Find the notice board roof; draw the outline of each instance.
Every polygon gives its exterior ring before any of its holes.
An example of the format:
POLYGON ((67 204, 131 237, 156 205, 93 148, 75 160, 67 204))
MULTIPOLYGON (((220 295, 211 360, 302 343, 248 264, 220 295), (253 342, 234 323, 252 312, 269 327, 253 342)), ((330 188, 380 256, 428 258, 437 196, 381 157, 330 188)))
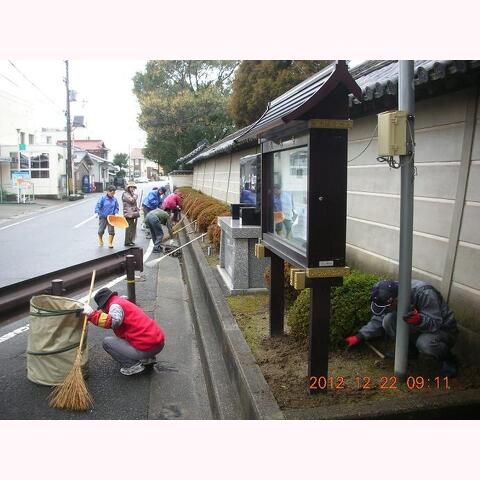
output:
POLYGON ((289 122, 300 118, 307 112, 318 104, 331 93, 339 84, 343 84, 355 97, 361 98, 362 93, 360 88, 355 82, 349 72, 345 61, 339 61, 331 64, 319 72, 292 88, 269 103, 265 112, 241 137, 259 136, 264 132, 283 125, 289 122))

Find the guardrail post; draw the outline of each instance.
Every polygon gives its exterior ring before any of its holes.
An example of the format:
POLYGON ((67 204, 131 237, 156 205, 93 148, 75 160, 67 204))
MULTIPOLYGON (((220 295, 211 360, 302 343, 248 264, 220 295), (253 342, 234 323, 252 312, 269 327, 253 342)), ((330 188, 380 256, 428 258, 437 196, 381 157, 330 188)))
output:
POLYGON ((63 286, 63 280, 61 279, 53 279, 51 283, 51 294, 55 296, 63 296, 64 291, 63 286))
POLYGON ((135 281, 135 256, 130 254, 126 256, 126 268, 127 284, 128 300, 136 304, 135 281))

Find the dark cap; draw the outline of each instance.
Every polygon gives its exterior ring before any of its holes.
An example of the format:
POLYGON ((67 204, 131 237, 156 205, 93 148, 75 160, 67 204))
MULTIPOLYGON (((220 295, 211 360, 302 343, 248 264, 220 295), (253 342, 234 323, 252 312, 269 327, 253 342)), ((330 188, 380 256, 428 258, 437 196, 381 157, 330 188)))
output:
POLYGON ((113 292, 108 288, 103 288, 98 291, 94 297, 94 299, 97 304, 99 308, 103 308, 106 304, 111 296, 119 294, 117 292, 113 292))
POLYGON ((372 305, 371 307, 374 314, 379 315, 383 314, 386 309, 390 306, 388 301, 392 298, 395 299, 398 295, 398 282, 391 280, 382 280, 375 284, 372 289, 372 293, 371 297, 372 305))

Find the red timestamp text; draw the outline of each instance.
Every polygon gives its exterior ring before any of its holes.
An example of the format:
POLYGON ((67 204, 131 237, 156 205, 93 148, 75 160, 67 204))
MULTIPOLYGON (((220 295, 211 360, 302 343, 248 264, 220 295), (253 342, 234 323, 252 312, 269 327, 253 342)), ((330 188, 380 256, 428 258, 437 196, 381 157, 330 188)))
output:
POLYGON ((437 376, 431 379, 427 377, 419 376, 409 376, 406 380, 406 385, 409 390, 421 390, 426 388, 441 389, 450 390, 449 381, 449 377, 446 376, 444 377, 437 376))

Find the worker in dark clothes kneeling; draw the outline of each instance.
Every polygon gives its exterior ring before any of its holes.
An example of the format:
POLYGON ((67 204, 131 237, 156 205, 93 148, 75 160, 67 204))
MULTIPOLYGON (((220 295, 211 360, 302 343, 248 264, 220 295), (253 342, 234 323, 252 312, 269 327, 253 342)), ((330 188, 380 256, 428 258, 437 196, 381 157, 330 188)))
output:
MULTIPOLYGON (((418 354, 418 352, 434 357, 440 362, 440 376, 456 377, 457 373, 457 365, 451 350, 456 341, 458 334, 458 329, 454 314, 438 291, 428 283, 412 279, 411 296, 411 310, 402 318, 409 326, 409 353, 418 354)), ((382 280, 373 286, 371 300, 371 309, 373 314, 370 321, 355 335, 350 336, 345 339, 348 347, 352 347, 366 340, 381 337, 386 333, 389 337, 394 338, 396 334, 398 282, 390 280, 382 280)))
POLYGON ((130 301, 107 288, 102 288, 97 293, 94 298, 100 310, 93 310, 88 303, 84 305, 83 313, 87 315, 90 322, 97 326, 108 329, 112 329, 115 334, 115 337, 105 337, 103 341, 103 349, 122 365, 120 372, 124 375, 133 375, 142 372, 146 366, 156 364, 155 356, 164 348, 165 338, 164 333, 154 320, 147 316, 143 310, 130 301))

